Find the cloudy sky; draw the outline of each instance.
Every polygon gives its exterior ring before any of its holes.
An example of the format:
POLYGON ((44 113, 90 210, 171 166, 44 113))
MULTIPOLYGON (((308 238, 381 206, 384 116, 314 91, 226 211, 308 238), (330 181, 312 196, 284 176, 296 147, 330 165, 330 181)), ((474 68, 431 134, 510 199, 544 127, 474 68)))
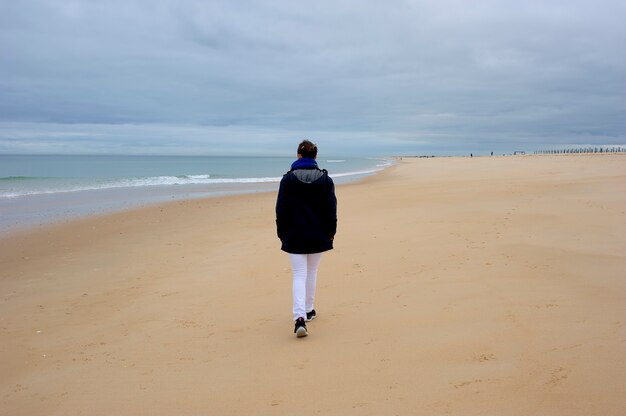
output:
POLYGON ((0 0, 0 153, 291 154, 299 138, 311 138, 330 154, 456 154, 540 149, 545 146, 626 143, 626 6, 625 0, 502 1, 297 1, 63 0, 0 0))

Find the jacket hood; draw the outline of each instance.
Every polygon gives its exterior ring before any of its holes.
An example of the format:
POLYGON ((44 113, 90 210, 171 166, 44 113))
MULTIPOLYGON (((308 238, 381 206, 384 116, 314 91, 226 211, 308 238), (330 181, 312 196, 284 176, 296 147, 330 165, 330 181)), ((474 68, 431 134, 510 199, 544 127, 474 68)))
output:
POLYGON ((310 184, 323 177, 325 173, 321 170, 317 169, 301 169, 293 171, 294 176, 301 182, 310 184))
POLYGON ((296 178, 301 182, 310 184, 314 182, 324 176, 324 171, 320 170, 315 159, 309 158, 300 158, 293 162, 291 166, 291 170, 296 178))

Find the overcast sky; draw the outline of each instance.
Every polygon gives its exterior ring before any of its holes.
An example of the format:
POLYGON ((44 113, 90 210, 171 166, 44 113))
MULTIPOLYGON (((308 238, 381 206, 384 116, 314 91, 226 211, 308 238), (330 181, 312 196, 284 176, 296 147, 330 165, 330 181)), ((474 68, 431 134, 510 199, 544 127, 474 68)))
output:
POLYGON ((327 154, 455 154, 539 149, 543 147, 574 144, 624 144, 626 135, 626 1, 518 1, 296 1, 64 0, 0 0, 0 153, 290 154, 301 137, 315 140, 327 154))

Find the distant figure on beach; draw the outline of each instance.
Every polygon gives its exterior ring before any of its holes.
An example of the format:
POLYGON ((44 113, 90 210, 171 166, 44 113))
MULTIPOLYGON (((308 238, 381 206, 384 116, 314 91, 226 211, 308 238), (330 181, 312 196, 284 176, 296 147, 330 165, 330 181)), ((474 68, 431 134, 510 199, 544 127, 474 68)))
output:
POLYGON ((300 338, 308 334, 305 322, 315 319, 316 315, 314 304, 317 272, 323 252, 332 249, 337 223, 337 204, 333 182, 326 170, 319 169, 316 161, 317 153, 317 145, 305 139, 297 147, 297 159, 291 166, 291 170, 284 175, 280 183, 276 206, 276 214, 277 234, 282 244, 281 249, 289 254, 293 275, 293 318, 295 322, 294 333, 300 338))

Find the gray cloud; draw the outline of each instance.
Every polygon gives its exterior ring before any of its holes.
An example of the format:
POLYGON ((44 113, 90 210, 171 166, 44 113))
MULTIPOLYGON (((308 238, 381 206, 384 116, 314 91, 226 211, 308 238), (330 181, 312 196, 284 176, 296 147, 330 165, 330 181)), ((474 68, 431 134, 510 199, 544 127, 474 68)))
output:
POLYGON ((324 141, 336 152, 358 149, 363 153, 504 150, 524 147, 530 150, 546 145, 625 142, 626 58, 622 51, 626 36, 622 21, 626 8, 622 1, 517 2, 509 1, 479 1, 317 2, 305 5, 297 2, 125 1, 0 1, 0 152, 161 152, 242 153, 242 148, 275 153, 304 135, 324 141))

